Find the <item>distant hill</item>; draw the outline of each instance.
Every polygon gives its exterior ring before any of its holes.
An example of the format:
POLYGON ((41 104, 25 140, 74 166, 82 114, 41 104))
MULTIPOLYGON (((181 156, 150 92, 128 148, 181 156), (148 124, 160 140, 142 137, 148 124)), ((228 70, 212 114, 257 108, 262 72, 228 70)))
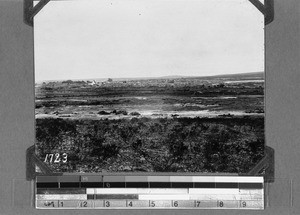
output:
MULTIPOLYGON (((255 72, 251 73, 246 73, 230 74, 226 74, 210 76, 181 76, 177 75, 171 76, 151 77, 142 77, 122 78, 113 78, 113 80, 117 81, 136 80, 158 79, 171 79, 190 78, 210 79, 217 79, 215 78, 226 79, 234 79, 245 80, 252 79, 259 80, 264 79, 264 72, 255 72)), ((100 81, 105 81, 108 79, 104 79, 102 78, 100 79, 95 79, 93 80, 100 81)), ((90 79, 89 79, 87 80, 92 80, 90 79)))
POLYGON ((204 76, 199 78, 209 78, 207 79, 212 78, 219 78, 236 79, 264 79, 265 74, 263 73, 265 72, 255 72, 251 73, 246 73, 230 74, 226 74, 211 76, 204 76))
MULTIPOLYGON (((214 79, 219 78, 217 79, 239 80, 260 80, 264 79, 264 72, 254 72, 252 73, 246 73, 230 74, 226 74, 210 76, 181 76, 177 75, 171 76, 151 77, 145 77, 125 78, 114 78, 113 80, 119 81, 132 80, 138 80, 157 79, 178 79, 183 78, 183 79, 187 78, 191 78, 208 79, 206 80, 214 79)), ((99 80, 103 81, 108 79, 95 79, 96 81, 99 80)))
MULTIPOLYGON (((175 75, 171 76, 151 77, 139 77, 119 78, 111 78, 115 81, 120 81, 139 80, 158 79, 170 79, 191 78, 208 79, 206 80, 214 79, 219 78, 217 79, 237 80, 263 80, 264 78, 264 72, 253 72, 251 73, 247 73, 229 74, 225 74, 210 76, 183 76, 175 75)), ((108 81, 108 78, 95 78, 93 79, 72 79, 72 81, 81 81, 81 80, 85 81, 89 81, 94 80, 98 82, 108 81)), ((51 80, 52 81, 66 81, 64 80, 51 80)), ((49 81, 45 81, 50 83, 50 79, 49 81)))

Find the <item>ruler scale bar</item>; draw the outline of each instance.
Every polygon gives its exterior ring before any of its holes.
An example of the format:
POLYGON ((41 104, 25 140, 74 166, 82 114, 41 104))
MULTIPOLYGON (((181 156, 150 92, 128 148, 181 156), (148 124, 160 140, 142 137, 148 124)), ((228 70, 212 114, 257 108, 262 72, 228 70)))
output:
POLYGON ((201 182, 197 183, 197 182, 192 183, 190 182, 186 183, 180 182, 179 183, 175 182, 151 182, 147 183, 143 182, 135 182, 137 183, 132 182, 128 183, 124 182, 110 182, 98 183, 94 182, 90 183, 83 182, 85 183, 75 182, 70 183, 64 182, 37 182, 37 188, 95 188, 93 187, 102 188, 100 187, 107 188, 163 188, 218 188, 229 188, 252 189, 263 189, 263 183, 215 183, 207 182, 209 183, 201 182))
POLYGON ((85 194, 87 193, 87 189, 81 188, 77 189, 71 188, 61 188, 49 189, 43 188, 40 188, 36 189, 36 194, 85 194))
POLYGON ((60 182, 59 185, 60 188, 80 188, 80 182, 60 182))
POLYGON ((62 176, 37 176, 36 182, 95 182, 135 182, 137 181, 142 182, 142 181, 146 182, 150 181, 151 182, 228 182, 232 183, 236 182, 253 183, 263 183, 263 177, 255 176, 97 176, 99 175, 75 176, 64 175, 62 176))
POLYGON ((90 188, 99 187, 103 187, 103 182, 81 182, 81 188, 90 188))
POLYGON ((36 180, 36 208, 43 209, 60 209, 69 208, 78 209, 82 208, 99 209, 119 208, 125 209, 136 208, 153 209, 157 208, 174 209, 178 208, 193 209, 253 209, 260 210, 264 209, 264 190, 263 177, 233 176, 131 176, 113 176, 87 175, 81 176, 64 175, 62 176, 39 176, 36 180))
POLYGON ((39 182, 36 184, 37 188, 59 188, 59 183, 57 182, 39 182))
POLYGON ((260 210, 264 209, 263 201, 243 201, 245 200, 237 201, 224 200, 214 201, 204 201, 182 200, 134 200, 88 200, 84 201, 68 200, 57 200, 53 201, 43 200, 37 200, 36 205, 38 209, 59 209, 74 208, 72 209, 81 208, 91 208, 95 209, 99 208, 104 209, 114 208, 131 209, 140 209, 144 208, 151 209, 160 208, 158 209, 164 208, 177 209, 175 208, 198 209, 243 209, 260 210))
POLYGON ((149 183, 147 182, 126 182, 126 188, 147 188, 149 187, 149 183))
POLYGON ((95 199, 139 199, 139 195, 135 194, 98 194, 94 195, 95 197, 95 199))

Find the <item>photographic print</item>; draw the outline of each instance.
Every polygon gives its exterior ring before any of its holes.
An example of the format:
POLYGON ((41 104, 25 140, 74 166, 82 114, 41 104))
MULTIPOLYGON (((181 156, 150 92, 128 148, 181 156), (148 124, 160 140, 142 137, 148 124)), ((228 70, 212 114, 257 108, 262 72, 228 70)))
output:
POLYGON ((53 172, 84 173, 150 172, 195 173, 248 173, 264 156, 265 139, 264 120, 264 88, 265 84, 264 61, 264 16, 249 0, 111 0, 71 0, 69 1, 50 1, 45 9, 34 17, 35 79, 36 154, 53 172))

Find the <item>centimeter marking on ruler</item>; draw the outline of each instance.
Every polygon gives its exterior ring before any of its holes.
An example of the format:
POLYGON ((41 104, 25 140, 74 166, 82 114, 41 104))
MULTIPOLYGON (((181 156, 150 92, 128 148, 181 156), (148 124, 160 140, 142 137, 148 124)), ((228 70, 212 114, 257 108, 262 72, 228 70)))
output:
POLYGON ((36 200, 36 208, 41 209, 67 209, 65 208, 74 209, 109 209, 120 208, 129 209, 134 208, 139 209, 153 209, 157 208, 159 209, 163 208, 168 209, 204 209, 253 209, 260 210, 264 209, 264 204, 262 200, 238 200, 234 201, 222 200, 209 201, 209 200, 204 201, 192 200, 121 200, 87 200, 83 201, 73 200, 55 200, 51 201, 45 200, 36 200))

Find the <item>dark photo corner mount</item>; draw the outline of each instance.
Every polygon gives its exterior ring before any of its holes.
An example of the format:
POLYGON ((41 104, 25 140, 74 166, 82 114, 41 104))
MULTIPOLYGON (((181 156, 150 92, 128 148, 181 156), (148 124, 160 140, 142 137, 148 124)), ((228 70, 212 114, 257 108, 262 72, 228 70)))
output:
MULTIPOLYGON (((35 155, 35 146, 33 145, 27 149, 26 154, 26 179, 30 181, 30 180, 34 180, 37 175, 62 175, 62 173, 53 173, 48 166, 35 155), (36 167, 40 168, 40 173, 36 173, 36 167)), ((242 175, 263 175, 266 183, 270 183, 274 182, 274 150, 266 145, 265 147, 265 156, 259 161, 255 167, 246 174, 242 175)), ((50 0, 39 0, 37 4, 34 7, 34 0, 24 0, 24 23, 32 27, 34 23, 33 20, 35 15, 39 13, 43 8, 46 4, 50 2, 50 0)), ((249 0, 265 17, 265 25, 270 24, 274 19, 274 0, 266 0, 262 3, 258 0, 249 0)))
POLYGON ((38 13, 46 4, 50 2, 50 0, 39 0, 37 4, 34 7, 34 0, 24 0, 24 20, 25 24, 26 24, 33 27, 33 19, 36 14, 38 14, 38 13))

